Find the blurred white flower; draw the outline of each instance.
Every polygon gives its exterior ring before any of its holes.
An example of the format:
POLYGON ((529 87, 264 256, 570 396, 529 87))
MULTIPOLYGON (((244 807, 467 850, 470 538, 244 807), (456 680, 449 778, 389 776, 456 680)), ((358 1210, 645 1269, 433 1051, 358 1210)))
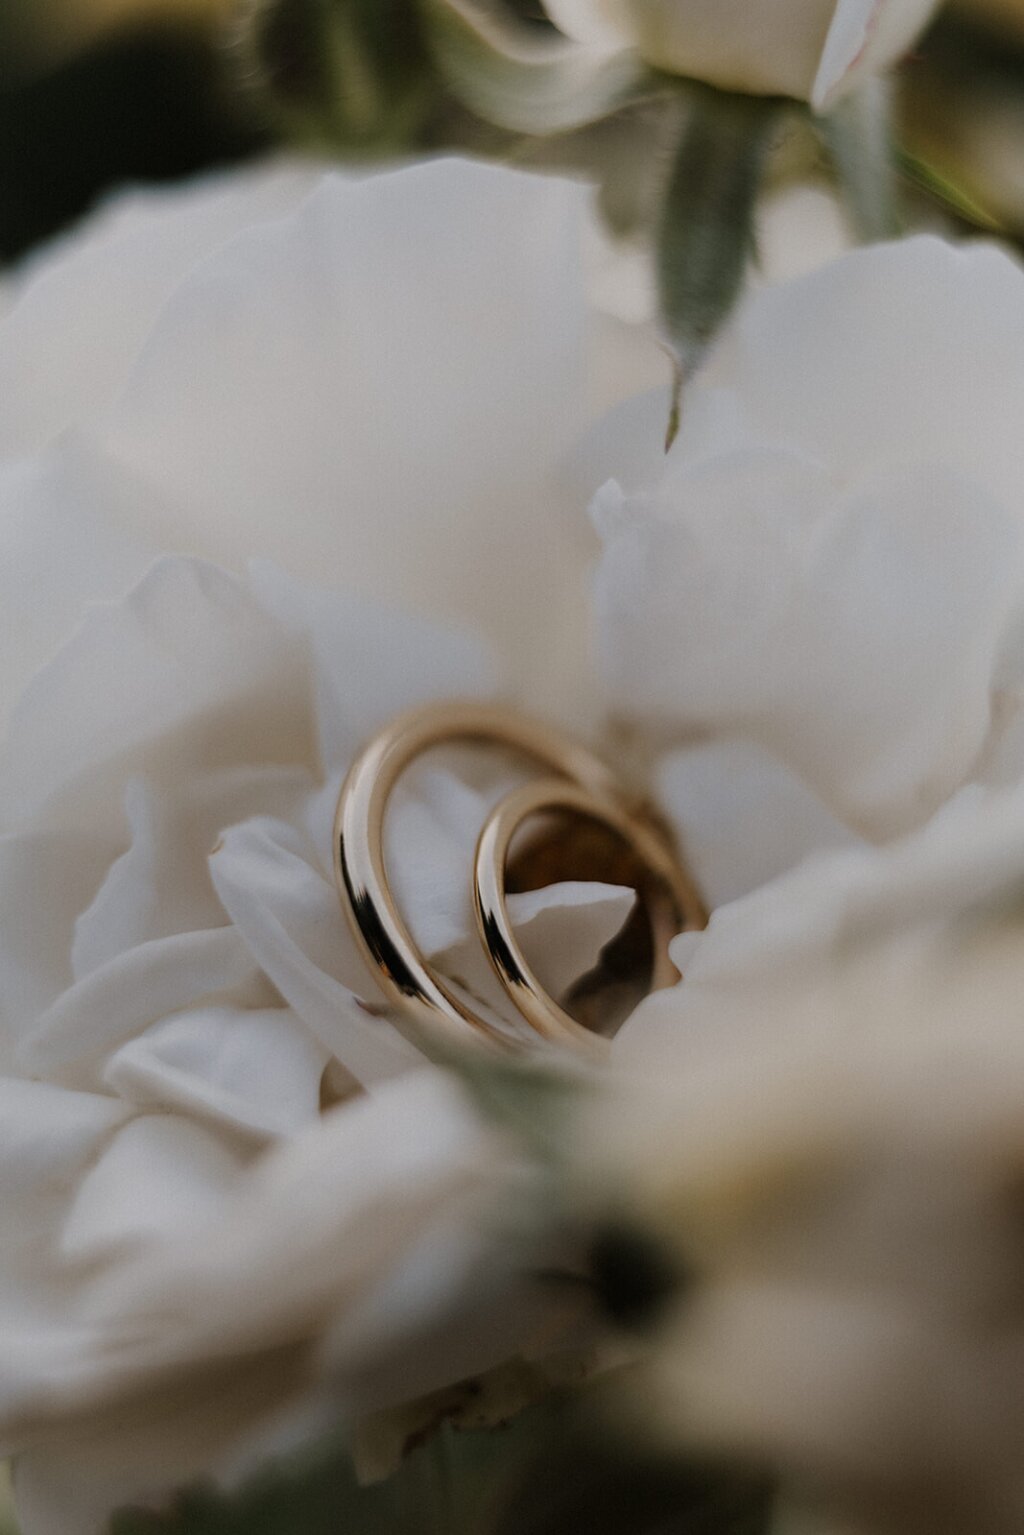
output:
MULTIPOLYGON (((22 272, 0 336, 0 532, 6 629, 0 859, 0 1453, 19 1452, 17 1485, 26 1535, 98 1529, 115 1503, 147 1497, 240 1449, 259 1426, 339 1369, 356 1402, 354 1355, 371 1335, 391 1343, 431 1318, 476 1259, 463 1208, 494 1176, 488 1140, 388 1018, 347 931, 331 876, 333 807, 351 755, 402 707, 439 697, 497 695, 583 724, 594 717, 586 662, 587 490, 567 461, 587 424, 590 329, 580 252, 587 193, 564 183, 463 164, 437 164, 367 180, 285 171, 119 211, 22 272), (321 1107, 362 1090, 372 1099, 321 1121, 321 1107)), ((470 853, 488 802, 480 779, 445 761, 412 774, 389 819, 394 885, 423 949, 471 990, 491 984, 469 911, 470 853)), ((575 882, 516 897, 517 917, 546 981, 556 993, 586 971, 631 910, 632 892, 575 882)), ((528 1319, 508 1307, 484 1326, 461 1314, 458 1335, 364 1389, 374 1407, 447 1384, 522 1347, 528 1319)))
POLYGON ((622 1038, 621 1075, 582 1120, 576 1145, 581 1200, 671 1255, 679 1286, 651 1326, 649 1355, 630 1391, 629 1410, 671 1443, 766 1465, 782 1473, 784 1491, 859 1535, 1011 1535, 1024 1517, 1020 1448, 1024 1431, 1024 1321, 1020 1269, 1024 1070, 1020 999, 1024 978, 1024 798, 1020 790, 976 796, 890 848, 831 854, 716 915, 706 935, 690 943, 686 981, 639 1006, 622 1038))
POLYGON ((817 110, 826 109, 872 74, 887 68, 908 50, 936 8, 939 0, 772 0, 752 14, 749 0, 545 0, 551 18, 567 35, 598 48, 634 47, 649 64, 671 73, 694 77, 726 89, 810 100, 817 110))

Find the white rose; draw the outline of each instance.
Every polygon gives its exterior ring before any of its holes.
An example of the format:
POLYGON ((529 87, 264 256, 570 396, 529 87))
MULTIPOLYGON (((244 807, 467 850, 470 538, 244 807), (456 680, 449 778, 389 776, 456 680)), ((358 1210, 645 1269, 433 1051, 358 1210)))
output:
POLYGON ((671 1255, 681 1286, 651 1323, 648 1357, 628 1406, 670 1442, 781 1470, 784 1486, 848 1530, 923 1535, 939 1526, 950 1535, 1008 1535, 1024 1518, 1019 1449, 1024 1428, 1024 1343, 1018 1262, 1024 1047, 1020 1018, 1024 947, 1020 900, 1024 853, 1024 793, 1019 789, 965 801, 890 848, 829 854, 715 915, 706 936, 676 942, 688 969, 681 986, 643 1002, 621 1035, 620 1066, 631 1069, 582 1120, 576 1145, 581 1199, 671 1255))
MULTIPOLYGON (((592 330, 579 251, 588 193, 560 182, 444 162, 356 182, 335 174, 211 188, 108 221, 24 272, 0 337, 5 377, 26 383, 0 391, 0 527, 6 627, 16 637, 2 668, 7 723, 0 768, 0 1454, 17 1454, 16 1486, 26 1535, 98 1530, 115 1504, 161 1495, 169 1483, 238 1458, 287 1406, 314 1408, 324 1381, 348 1408, 405 1399, 497 1363, 528 1344, 530 1316, 481 1271, 480 1200, 493 1201, 503 1161, 447 1085, 393 1026, 348 933, 331 874, 333 806, 352 754, 404 706, 435 698, 497 695, 583 724, 594 716, 584 601, 593 540, 583 514, 589 489, 569 460, 588 423, 592 330), (409 1342, 467 1288, 456 1332, 425 1351, 409 1342), (80 348, 67 346, 76 291, 84 317, 80 348), (322 1119, 322 1093, 354 1100, 322 1119)), ((424 950, 473 990, 492 984, 469 912, 468 868, 487 788, 444 761, 412 774, 389 819, 395 889, 424 950)), ((584 973, 633 905, 630 891, 569 882, 516 898, 523 935, 553 992, 584 973)))
MULTIPOLYGON (((664 397, 629 400, 598 423, 590 394, 615 402, 616 380, 585 298, 579 248, 585 194, 566 185, 468 165, 438 164, 356 182, 328 175, 281 215, 195 250, 158 291, 93 249, 98 318, 105 307, 147 310, 93 395, 79 383, 8 425, 0 477, 3 597, 19 635, 0 676, 11 715, 0 772, 6 836, 0 844, 1 1140, 0 1442, 21 1454, 18 1479, 28 1535, 92 1530, 116 1502, 147 1496, 246 1442, 283 1402, 313 1399, 328 1362, 348 1386, 370 1343, 416 1335, 482 1262, 471 1214, 493 1197, 503 1160, 372 1004, 330 881, 330 823, 341 777, 359 744, 404 704, 452 694, 496 694, 592 727, 604 713, 588 660, 588 581, 596 552, 582 510, 602 476, 656 488, 626 515, 620 490, 605 490, 598 511, 606 542, 597 609, 612 696, 650 752, 662 736, 733 734, 737 742, 676 758, 664 793, 716 899, 816 845, 922 818, 977 770, 994 687, 1008 698, 987 776, 1014 775, 1014 627, 1021 611, 1016 442, 1000 415, 1017 366, 1018 271, 993 252, 960 256, 928 242, 850 257, 816 277, 754 300, 690 405, 681 441, 663 468, 664 397), (950 364, 989 325, 989 365, 970 377, 973 439, 957 387, 926 401, 913 346, 894 347, 884 301, 922 346, 949 345, 950 364), (320 1121, 320 1087, 332 1060, 375 1096, 320 1121), (766 550, 780 560, 797 623, 781 649, 773 625, 790 621, 763 581, 766 550), (369 1200, 394 1238, 355 1264, 369 1200), (162 1424, 159 1439, 124 1432, 125 1405, 145 1400, 162 1424), (282 1218, 307 1178, 312 1189, 306 1226, 282 1218), (879 377, 916 408, 898 423, 879 377), (253 1374, 216 1352, 219 1326, 253 1374), (202 1370, 208 1414, 200 1418, 188 1384, 202 1370), (951 745, 940 725, 952 697, 960 730, 951 745), (937 449, 953 446, 957 473, 935 472, 937 449), (870 451, 882 489, 858 483, 870 451), (909 679, 879 663, 908 657, 909 679)), ((393 817, 396 886, 425 948, 474 987, 487 981, 464 898, 467 857, 487 799, 473 782, 447 769, 416 775, 393 817)), ((571 884, 524 897, 519 910, 553 990, 577 976, 630 909, 622 890, 571 884)), ((383 1400, 443 1383, 524 1346, 524 1314, 495 1290, 443 1360, 408 1348, 393 1376, 375 1355, 383 1400)), ((46 268, 29 277, 0 334, 0 357, 36 352, 26 308, 46 268)))
POLYGON ((633 47, 653 66, 672 73, 694 77, 726 89, 759 94, 779 94, 809 100, 817 110, 825 110, 869 76, 890 66, 906 52, 937 8, 938 0, 756 0, 615 0, 546 0, 547 11, 566 34, 599 47, 633 47))
POLYGON ((662 797, 683 825, 713 905, 745 892, 821 845, 885 839, 921 824, 968 784, 1014 784, 1024 769, 1024 485, 1015 410, 1024 387, 1024 276, 1014 261, 993 247, 957 248, 925 237, 847 254, 826 268, 750 299, 686 399, 681 436, 651 483, 642 473, 602 490, 594 510, 606 547, 596 589, 600 641, 608 685, 622 718, 643 734, 682 748, 662 775, 662 797))

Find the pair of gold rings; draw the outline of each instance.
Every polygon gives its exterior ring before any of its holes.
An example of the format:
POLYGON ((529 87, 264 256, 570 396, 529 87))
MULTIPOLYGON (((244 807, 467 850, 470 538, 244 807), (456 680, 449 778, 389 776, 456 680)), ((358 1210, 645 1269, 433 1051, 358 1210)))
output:
POLYGON ((532 759, 546 775, 508 794, 489 815, 477 840, 472 889, 477 929, 497 978, 518 1011, 540 1038, 561 1045, 592 1048, 599 1041, 546 992, 527 962, 510 923, 506 893, 506 867, 513 838, 529 819, 553 812, 571 813, 596 821, 627 844, 641 864, 653 947, 651 990, 673 984, 679 978, 668 954, 668 942, 679 932, 705 924, 701 899, 666 835, 628 801, 611 770, 587 749, 545 724, 496 706, 455 702, 428 706, 400 716, 370 743, 351 766, 340 795, 335 824, 335 870, 342 903, 359 946, 391 1003, 433 1038, 458 1044, 470 1034, 497 1044, 508 1044, 506 1036, 466 1004, 421 954, 393 898, 385 864, 383 838, 385 813, 391 792, 402 773, 428 749, 459 744, 483 745, 532 759))

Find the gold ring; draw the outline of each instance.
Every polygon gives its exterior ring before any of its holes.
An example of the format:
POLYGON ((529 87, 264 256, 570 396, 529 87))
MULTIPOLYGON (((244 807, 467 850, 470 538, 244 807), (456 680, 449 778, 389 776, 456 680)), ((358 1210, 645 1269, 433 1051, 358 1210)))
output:
POLYGON ((474 903, 481 936, 500 981, 522 1015, 542 1037, 591 1046, 597 1039, 549 999, 526 963, 509 925, 504 886, 505 861, 514 831, 530 816, 548 809, 571 809, 601 822, 623 837, 642 858, 655 897, 651 914, 656 950, 654 986, 669 984, 678 977, 663 947, 675 932, 704 923, 699 898, 666 842, 628 807, 610 769, 586 749, 545 724, 496 706, 458 702, 418 708, 397 718, 368 745, 354 762, 341 789, 335 822, 334 849, 335 872, 342 903, 358 945, 390 1002, 426 1031, 454 1043, 464 1043, 466 1034, 508 1047, 508 1038, 468 1007, 422 955, 392 896, 384 858, 383 829, 388 799, 400 775, 424 752, 439 745, 486 744, 528 757, 556 776, 511 794, 489 817, 478 842, 474 886, 474 903))
POLYGON ((554 810, 570 811, 599 822, 618 835, 639 857, 645 869, 645 900, 651 925, 654 956, 650 990, 658 990, 673 985, 680 977, 668 953, 668 943, 679 933, 705 922, 699 896, 669 848, 653 829, 619 803, 596 795, 577 783, 551 779, 529 784, 509 795, 493 810, 481 832, 477 847, 474 893, 477 923, 492 966, 510 998, 537 1033, 553 1042, 592 1048, 598 1038, 556 1003, 543 988, 525 958, 509 919, 504 878, 509 850, 515 834, 529 818, 554 810))

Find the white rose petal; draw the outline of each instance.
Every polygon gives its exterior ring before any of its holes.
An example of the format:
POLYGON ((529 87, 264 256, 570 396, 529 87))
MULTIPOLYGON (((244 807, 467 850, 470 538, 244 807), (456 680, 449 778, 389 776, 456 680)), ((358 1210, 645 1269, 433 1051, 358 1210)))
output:
POLYGON ((275 987, 323 1046, 366 1086, 409 1068, 417 1054, 393 1029, 361 1011, 352 987, 371 991, 344 922, 335 890, 304 860, 271 838, 269 827, 247 825, 226 834, 222 848, 211 861, 211 876, 234 927, 275 987), (348 968, 349 985, 338 977, 341 966, 348 968), (326 949, 331 957, 316 962, 326 949))
POLYGON ((300 814, 311 787, 309 772, 297 767, 243 767, 215 771, 177 791, 139 778, 128 782, 124 799, 124 814, 130 846, 111 866, 90 905, 77 917, 71 954, 74 978, 78 981, 142 943, 223 923, 224 916, 207 876, 206 862, 223 828, 254 814, 300 814))
POLYGON ((121 196, 86 224, 22 263, 8 278, 2 322, 4 343, 0 356, 0 456, 35 454, 50 440, 117 397, 162 308, 194 266, 243 228, 283 216, 301 201, 321 174, 316 167, 286 163, 206 177, 184 191, 136 192, 121 196), (68 366, 68 343, 73 336, 75 366, 68 366))
MULTIPOLYGON (((802 280, 752 297, 689 400, 682 433, 655 489, 626 497, 606 488, 595 508, 606 551, 597 587, 605 672, 623 715, 646 730, 681 740, 728 734, 753 742, 802 779, 832 814, 863 835, 884 838, 923 821, 969 779, 983 774, 1018 712, 1023 555, 1020 437, 1010 426, 1024 340, 1024 277, 1011 261, 992 249, 958 250, 924 239, 854 253, 802 280)), ((998 767, 1004 779, 1020 772, 1003 754, 998 767)))
POLYGON ((62 1231, 60 1258, 85 1264, 101 1262, 132 1248, 142 1248, 155 1239, 172 1236, 186 1240, 201 1232, 225 1210, 245 1162, 244 1154, 201 1124, 192 1123, 187 1119, 158 1114, 138 1116, 117 1132, 80 1184, 62 1231))
POLYGON ((857 842, 849 830, 826 810, 820 799, 775 757, 746 739, 710 742, 668 754, 658 772, 659 800, 678 827, 685 828, 685 853, 710 909, 718 908, 779 876, 811 854, 857 842))
POLYGON ((117 514, 133 507, 130 486, 84 445, 66 439, 45 458, 0 462, 0 598, 5 616, 5 643, 0 676, 0 725, 5 724, 9 711, 36 670, 75 632, 85 603, 118 595, 145 572, 158 550, 141 529, 127 533, 117 514))
POLYGON ((89 1065, 160 1017, 190 1006, 205 997, 233 991, 255 981, 258 973, 238 932, 227 926, 153 940, 139 946, 74 984, 24 1032, 15 1061, 29 1073, 90 1080, 89 1065))
MULTIPOLYGON (((922 830, 879 849, 867 847, 821 852, 792 871, 714 912, 705 933, 675 940, 682 961, 685 944, 686 980, 681 989, 649 997, 625 1025, 617 1040, 618 1049, 643 1052, 650 1041, 673 1039, 681 1052, 691 1049, 698 1053, 741 1026, 753 1036, 764 1033, 764 1014, 746 1008, 744 998, 756 987, 802 988, 801 1017, 822 1046, 829 1048, 847 1035, 847 1020, 856 1019, 857 993, 848 992, 841 1018, 829 993, 828 973, 861 944, 877 944, 875 955, 890 951, 894 978, 902 965, 917 990, 912 1012, 930 1038, 936 1030, 914 971, 923 950, 900 936, 905 930, 920 930, 923 945, 935 945, 937 931, 955 927, 960 914, 995 910, 1012 902, 1024 860, 1024 805, 1019 788, 1011 792, 966 791, 922 830)), ((943 1013, 956 1023, 959 1005, 964 1028, 983 1013, 977 970, 956 979, 956 992, 943 1000, 943 1013), (977 993, 969 1006, 961 995, 961 989, 977 993)), ((942 996, 952 982, 948 969, 929 978, 928 995, 942 996)), ((857 1028, 888 1031, 887 1015, 867 1012, 857 1028)), ((1015 964, 1013 947, 1007 943, 1004 959, 1015 964)), ((909 983, 893 978, 894 996, 909 983)), ((906 1044, 906 1030, 897 1035, 894 1049, 906 1044)), ((992 984, 999 988, 1003 978, 994 972, 992 984)))
POLYGON ((89 902, 111 859, 111 846, 105 839, 64 832, 40 832, 0 837, 0 967, 5 981, 0 1000, 0 1056, 5 1070, 10 1068, 12 1054, 26 1022, 53 1004, 73 979, 71 955, 77 917, 89 902))
POLYGON ((811 94, 812 105, 819 111, 826 111, 843 95, 872 73, 881 71, 908 51, 937 8, 936 0, 838 0, 811 94))
POLYGON ((316 1120, 319 1112, 321 1079, 329 1056, 311 1033, 300 1026, 288 1008, 253 1009, 220 1004, 174 1014, 128 1042, 111 1056, 103 1074, 104 1084, 126 1102, 190 1115, 261 1140, 290 1135, 316 1120))

